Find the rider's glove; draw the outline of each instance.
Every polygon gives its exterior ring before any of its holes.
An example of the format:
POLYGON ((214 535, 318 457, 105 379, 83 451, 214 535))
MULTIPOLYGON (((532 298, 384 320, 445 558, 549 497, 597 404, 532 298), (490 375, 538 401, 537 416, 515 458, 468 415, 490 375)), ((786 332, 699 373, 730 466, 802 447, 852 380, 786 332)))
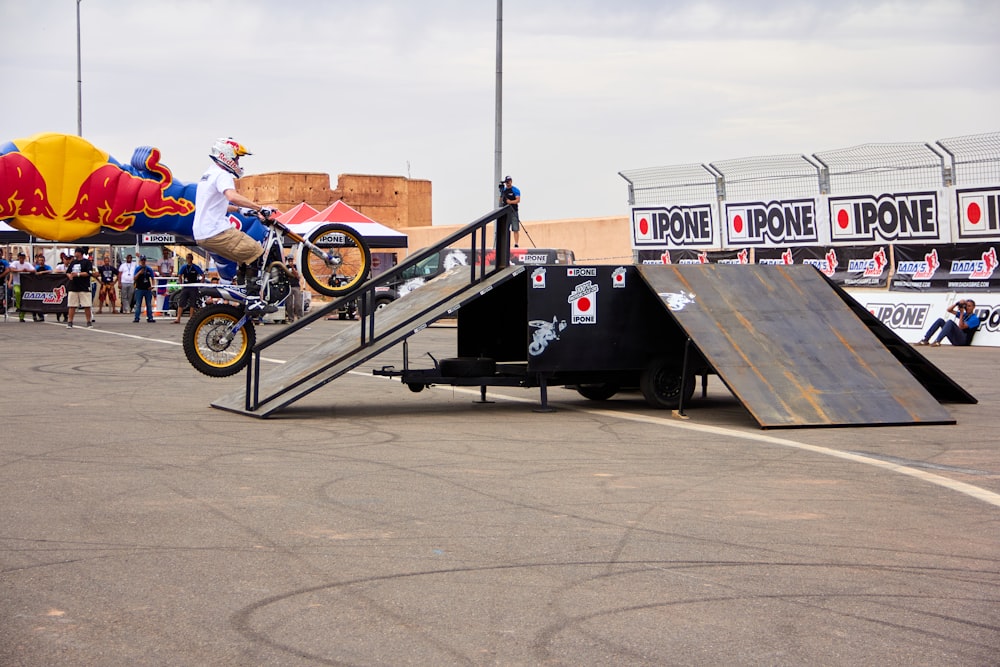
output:
POLYGON ((271 215, 274 211, 274 209, 266 208, 267 207, 263 207, 259 210, 259 214, 263 217, 270 217, 271 215))
POLYGON ((239 210, 240 214, 246 217, 254 217, 258 214, 254 209, 250 208, 240 208, 239 210))

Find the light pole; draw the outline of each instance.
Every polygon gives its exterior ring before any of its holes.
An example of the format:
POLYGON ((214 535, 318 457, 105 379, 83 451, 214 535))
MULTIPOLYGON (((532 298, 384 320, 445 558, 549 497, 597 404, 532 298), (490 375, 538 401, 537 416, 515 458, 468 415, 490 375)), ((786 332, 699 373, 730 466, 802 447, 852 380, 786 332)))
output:
POLYGON ((497 28, 496 61, 495 116, 495 146, 494 177, 491 189, 492 203, 491 208, 496 208, 498 200, 497 195, 497 189, 502 177, 502 0, 497 0, 497 28))
POLYGON ((77 39, 77 128, 78 136, 82 137, 82 80, 81 57, 81 39, 80 16, 80 4, 81 0, 76 0, 76 17, 77 39))

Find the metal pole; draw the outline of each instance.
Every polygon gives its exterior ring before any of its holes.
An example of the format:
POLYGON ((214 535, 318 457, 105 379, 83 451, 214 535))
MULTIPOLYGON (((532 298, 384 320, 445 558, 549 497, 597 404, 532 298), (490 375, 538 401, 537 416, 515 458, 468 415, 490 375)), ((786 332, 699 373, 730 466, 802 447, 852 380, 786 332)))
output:
POLYGON ((496 50, 496 77, 495 100, 495 145, 494 178, 490 188, 491 196, 491 210, 497 208, 498 203, 497 190, 502 177, 502 32, 502 0, 497 0, 497 27, 496 50))
POLYGON ((77 99, 78 103, 77 116, 77 126, 78 136, 82 137, 82 80, 81 57, 81 38, 80 15, 80 4, 81 0, 77 0, 76 5, 77 48, 77 99))

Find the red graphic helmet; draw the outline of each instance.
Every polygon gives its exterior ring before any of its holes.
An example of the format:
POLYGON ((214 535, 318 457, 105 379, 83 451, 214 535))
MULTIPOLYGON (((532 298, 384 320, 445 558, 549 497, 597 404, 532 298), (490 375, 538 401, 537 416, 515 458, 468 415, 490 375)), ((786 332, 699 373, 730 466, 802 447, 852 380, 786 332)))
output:
POLYGON ((239 164, 239 157, 252 154, 242 145, 231 138, 221 138, 216 140, 212 147, 210 156, 218 165, 231 173, 234 177, 238 178, 242 176, 243 170, 239 164))

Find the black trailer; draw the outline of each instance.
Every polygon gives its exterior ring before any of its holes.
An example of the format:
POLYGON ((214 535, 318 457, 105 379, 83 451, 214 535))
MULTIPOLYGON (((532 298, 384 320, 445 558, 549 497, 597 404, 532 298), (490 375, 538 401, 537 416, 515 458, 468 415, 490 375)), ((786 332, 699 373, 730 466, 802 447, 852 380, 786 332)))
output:
POLYGON ((785 267, 712 265, 686 266, 576 266, 537 266, 481 295, 458 310, 457 357, 436 362, 433 368, 412 369, 404 349, 404 369, 385 367, 374 373, 399 378, 414 392, 434 384, 477 386, 498 386, 540 387, 542 409, 547 408, 547 386, 570 386, 589 399, 607 400, 623 389, 638 388, 651 406, 682 411, 694 396, 699 376, 704 390, 708 374, 718 375, 762 427, 929 423, 953 423, 953 419, 938 401, 975 402, 974 398, 873 318, 858 314, 852 300, 811 266, 785 267))
POLYGON ((642 282, 635 266, 549 266, 532 267, 464 306, 457 313, 458 334, 457 357, 435 361, 433 368, 412 368, 404 346, 404 368, 384 367, 375 374, 399 378, 414 392, 432 385, 481 386, 484 397, 486 386, 541 387, 541 408, 547 409, 547 386, 571 386, 588 399, 605 400, 626 389, 640 389, 650 406, 680 410, 695 392, 697 375, 703 378, 712 370, 695 346, 691 345, 655 295, 642 282))

